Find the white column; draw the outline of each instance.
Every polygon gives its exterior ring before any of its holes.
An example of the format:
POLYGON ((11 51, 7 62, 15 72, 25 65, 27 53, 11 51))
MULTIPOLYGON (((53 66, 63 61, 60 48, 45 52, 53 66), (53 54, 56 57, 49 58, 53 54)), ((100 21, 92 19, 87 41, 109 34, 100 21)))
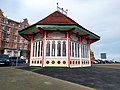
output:
POLYGON ((50 58, 52 55, 52 40, 50 40, 50 58))
POLYGON ((40 53, 39 51, 40 58, 41 56, 41 40, 40 42, 40 49, 39 47, 40 51, 39 49, 40 53))

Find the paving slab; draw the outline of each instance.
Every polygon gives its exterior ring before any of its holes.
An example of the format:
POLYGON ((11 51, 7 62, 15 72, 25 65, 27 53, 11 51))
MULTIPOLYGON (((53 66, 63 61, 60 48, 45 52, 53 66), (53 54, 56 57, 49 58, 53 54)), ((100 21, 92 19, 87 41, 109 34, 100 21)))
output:
POLYGON ((23 70, 11 67, 0 67, 0 90, 95 90, 94 88, 90 88, 85 86, 73 83, 63 80, 57 79, 58 78, 53 78, 49 76, 44 75, 35 73, 30 71, 23 70))

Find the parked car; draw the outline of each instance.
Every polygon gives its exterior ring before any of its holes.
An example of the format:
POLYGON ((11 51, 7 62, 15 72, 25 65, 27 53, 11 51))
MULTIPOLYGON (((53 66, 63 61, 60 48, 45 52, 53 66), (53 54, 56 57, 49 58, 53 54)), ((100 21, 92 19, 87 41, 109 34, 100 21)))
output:
POLYGON ((19 63, 23 63, 27 62, 19 57, 11 57, 9 58, 12 63, 16 63, 16 61, 19 63))
POLYGON ((110 64, 113 63, 115 63, 111 60, 105 60, 105 62, 110 64))
POLYGON ((9 65, 11 65, 11 61, 9 60, 9 56, 7 55, 1 54, 0 57, 0 64, 9 65))
POLYGON ((100 65, 101 64, 105 64, 106 62, 103 60, 98 59, 100 65))
POLYGON ((97 64, 99 63, 95 60, 91 60, 91 63, 93 64, 97 64))

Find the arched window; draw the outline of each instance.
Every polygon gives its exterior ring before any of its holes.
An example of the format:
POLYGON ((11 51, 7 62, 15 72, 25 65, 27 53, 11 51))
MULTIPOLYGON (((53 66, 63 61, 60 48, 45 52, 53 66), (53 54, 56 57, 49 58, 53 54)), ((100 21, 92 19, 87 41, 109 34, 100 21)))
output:
POLYGON ((50 56, 50 41, 47 41, 46 50, 46 56, 50 56))
POLYGON ((61 43, 62 42, 58 41, 57 48, 57 56, 61 56, 61 43))
POLYGON ((61 56, 66 56, 66 43, 67 42, 63 41, 62 52, 63 55, 61 56))
POLYGON ((55 41, 52 41, 52 56, 55 56, 55 41))

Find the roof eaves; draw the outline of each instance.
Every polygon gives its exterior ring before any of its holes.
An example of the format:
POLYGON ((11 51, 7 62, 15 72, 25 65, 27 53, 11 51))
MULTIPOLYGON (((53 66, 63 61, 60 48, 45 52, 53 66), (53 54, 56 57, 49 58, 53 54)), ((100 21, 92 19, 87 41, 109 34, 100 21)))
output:
POLYGON ((74 25, 64 25, 66 24, 60 25, 56 25, 58 24, 52 25, 54 24, 50 25, 39 25, 35 24, 31 26, 20 31, 19 30, 19 34, 23 34, 28 31, 32 30, 39 27, 42 28, 77 28, 77 29, 82 31, 94 37, 98 40, 100 40, 100 36, 97 35, 91 32, 83 27, 79 25, 80 26, 76 25, 72 24, 74 25))
POLYGON ((47 28, 77 28, 77 29, 87 33, 88 34, 89 34, 97 39, 100 39, 100 36, 97 35, 82 27, 74 25, 38 25, 35 27, 41 27, 42 28, 46 27, 47 28))

